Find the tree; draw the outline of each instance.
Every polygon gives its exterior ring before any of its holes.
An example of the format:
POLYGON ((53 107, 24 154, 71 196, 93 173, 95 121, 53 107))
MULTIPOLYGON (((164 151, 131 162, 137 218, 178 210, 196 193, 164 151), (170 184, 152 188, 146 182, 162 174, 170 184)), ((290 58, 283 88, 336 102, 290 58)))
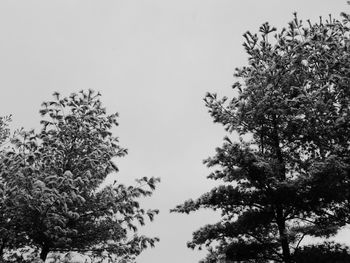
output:
MULTIPOLYGON (((40 250, 40 259, 45 260, 49 252, 77 251, 91 255, 113 257, 131 262, 139 253, 149 245, 153 246, 159 238, 151 238, 137 234, 137 224, 143 225, 147 216, 152 220, 158 210, 145 210, 141 208, 138 199, 152 194, 159 179, 145 177, 137 181, 137 186, 125 186, 116 182, 112 185, 103 186, 107 175, 118 170, 114 162, 114 158, 123 156, 128 152, 119 146, 118 138, 112 135, 112 128, 117 125, 117 114, 108 115, 100 100, 100 94, 90 90, 72 94, 68 97, 61 97, 59 93, 54 94, 54 100, 43 103, 40 112, 43 118, 41 131, 37 133, 33 131, 23 132, 13 141, 14 149, 8 151, 2 163, 5 168, 1 175, 9 190, 7 206, 15 209, 14 213, 9 214, 7 220, 15 222, 13 230, 27 237, 26 245, 40 250)), ((17 244, 16 248, 20 248, 24 244, 17 244)))
POLYGON ((313 24, 309 21, 305 27, 296 15, 289 25, 269 40, 271 33, 277 30, 266 23, 260 27, 260 36, 248 32, 244 34, 245 41, 244 46, 249 58, 249 65, 236 70, 235 75, 239 80, 233 86, 236 96, 230 99, 226 97, 220 98, 215 94, 207 94, 205 102, 214 121, 223 125, 229 134, 236 133, 241 137, 238 143, 226 136, 223 146, 216 149, 216 155, 205 160, 206 166, 217 168, 207 177, 216 180, 222 180, 226 183, 217 187, 195 200, 190 199, 172 210, 176 212, 187 213, 203 208, 209 208, 221 211, 222 217, 219 223, 204 226, 193 234, 193 240, 187 244, 192 248, 211 247, 210 252, 205 262, 214 262, 215 255, 225 254, 227 259, 242 262, 295 262, 302 241, 305 236, 319 236, 326 237, 336 233, 340 226, 344 225, 350 214, 343 211, 349 211, 350 155, 350 59, 349 16, 343 14, 344 21, 335 20, 331 16, 328 20, 313 24))

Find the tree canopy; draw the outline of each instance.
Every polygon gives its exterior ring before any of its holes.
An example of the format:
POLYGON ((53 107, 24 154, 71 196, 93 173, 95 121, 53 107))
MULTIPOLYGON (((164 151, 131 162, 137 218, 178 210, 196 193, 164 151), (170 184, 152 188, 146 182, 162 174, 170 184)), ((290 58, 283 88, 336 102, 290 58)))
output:
POLYGON ((234 75, 239 80, 233 86, 234 96, 230 99, 226 97, 220 98, 214 93, 208 93, 205 102, 214 121, 223 125, 228 133, 222 146, 217 148, 215 156, 205 160, 205 164, 215 170, 207 177, 214 180, 220 180, 224 183, 195 200, 191 199, 176 207, 173 212, 188 213, 203 208, 209 208, 221 211, 222 217, 218 223, 207 225, 194 232, 192 241, 187 244, 192 248, 209 247, 209 255, 203 262, 218 262, 218 256, 224 254, 228 260, 243 262, 295 262, 299 250, 311 252, 301 245, 305 236, 318 236, 327 237, 336 233, 340 227, 347 223, 349 215, 350 163, 350 59, 349 16, 342 13, 342 22, 331 17, 316 23, 307 22, 306 26, 296 15, 284 30, 278 31, 267 23, 260 27, 259 34, 244 33, 244 46, 248 56, 248 66, 237 68, 234 75), (233 140, 231 134, 240 136, 240 141, 233 140))
POLYGON ((126 186, 115 181, 111 186, 104 183, 108 174, 118 171, 114 158, 124 156, 128 151, 119 146, 118 138, 113 135, 113 128, 118 125, 117 114, 108 114, 102 105, 99 94, 90 90, 72 94, 67 98, 55 92, 53 101, 44 102, 40 111, 42 118, 41 122, 42 128, 39 132, 31 131, 22 131, 12 142, 12 148, 7 150, 1 160, 1 178, 3 182, 5 205, 8 211, 5 215, 7 222, 11 222, 11 230, 26 238, 8 247, 18 249, 29 246, 40 252, 40 259, 45 260, 49 252, 76 251, 94 256, 106 256, 119 262, 132 262, 139 253, 148 246, 153 246, 158 239, 139 235, 137 231, 139 225, 144 225, 147 216, 151 221, 158 210, 146 210, 140 206, 138 199, 151 195, 159 179, 143 177, 137 181, 135 186, 126 186))

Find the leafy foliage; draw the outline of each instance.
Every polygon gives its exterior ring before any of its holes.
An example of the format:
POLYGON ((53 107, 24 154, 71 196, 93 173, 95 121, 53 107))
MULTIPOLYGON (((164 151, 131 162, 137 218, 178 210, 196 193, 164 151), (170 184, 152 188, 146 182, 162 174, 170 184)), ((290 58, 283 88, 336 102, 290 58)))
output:
POLYGON ((3 117, 0 117, 0 146, 2 146, 4 142, 8 139, 10 134, 10 130, 8 126, 10 121, 11 121, 11 116, 7 116, 3 117))
POLYGON ((137 186, 125 186, 116 182, 112 185, 102 186, 108 174, 118 171, 113 158, 124 156, 128 152, 119 146, 118 138, 113 136, 112 128, 117 125, 117 114, 108 115, 100 100, 100 94, 90 90, 62 98, 58 93, 54 93, 54 100, 43 103, 40 112, 42 116, 42 128, 40 132, 23 132, 12 141, 14 148, 7 152, 2 164, 5 168, 1 173, 7 192, 7 206, 15 211, 8 214, 7 220, 13 222, 13 230, 27 238, 25 244, 17 244, 17 247, 25 245, 40 249, 40 257, 44 260, 49 252, 58 251, 77 251, 99 256, 106 254, 116 257, 120 260, 132 261, 141 251, 159 240, 137 234, 137 227, 144 224, 147 216, 151 221, 158 210, 146 210, 141 207, 137 199, 151 195, 159 179, 145 177, 137 181, 137 186))
MULTIPOLYGON (((0 178, 0 231, 0 255, 2 255, 4 249, 7 245, 7 236, 9 236, 8 228, 6 224, 5 210, 4 201, 4 193, 3 182, 0 178)), ((0 147, 3 146, 4 142, 8 139, 10 131, 9 132, 8 124, 10 120, 10 117, 0 117, 0 147)), ((0 158, 2 158, 2 150, 1 153, 0 158)), ((2 171, 2 167, 0 167, 1 169, 2 171)))
POLYGON ((189 200, 175 208, 175 212, 188 213, 203 208, 209 208, 221 211, 222 219, 218 223, 205 226, 193 233, 193 240, 187 244, 192 248, 210 247, 210 254, 205 262, 215 262, 215 255, 226 254, 227 259, 244 262, 293 262, 293 254, 299 249, 304 236, 327 236, 335 234, 341 225, 347 222, 349 213, 350 153, 350 58, 349 17, 343 14, 344 21, 339 21, 332 18, 315 24, 308 21, 308 26, 304 26, 296 15, 286 28, 268 39, 277 30, 266 23, 260 27, 260 35, 246 32, 244 46, 249 58, 249 65, 235 70, 235 76, 240 80, 233 85, 236 96, 230 99, 226 97, 220 98, 215 94, 207 94, 205 102, 214 121, 223 125, 229 133, 237 133, 241 138, 239 142, 233 142, 226 136, 223 146, 216 149, 216 155, 204 161, 209 168, 217 168, 207 177, 214 180, 221 180, 226 183, 213 189, 196 200, 189 200))
MULTIPOLYGON (((10 200, 9 192, 14 189, 10 189, 8 188, 6 180, 2 177, 0 177, 0 259, 3 257, 4 250, 13 248, 15 243, 19 244, 24 243, 25 237, 16 231, 14 231, 14 221, 9 220, 9 215, 14 213, 16 210, 8 206, 10 200)), ((9 124, 11 121, 11 116, 7 116, 3 117, 0 117, 0 170, 2 175, 7 168, 4 162, 6 158, 6 152, 8 148, 8 144, 11 139, 9 124)))

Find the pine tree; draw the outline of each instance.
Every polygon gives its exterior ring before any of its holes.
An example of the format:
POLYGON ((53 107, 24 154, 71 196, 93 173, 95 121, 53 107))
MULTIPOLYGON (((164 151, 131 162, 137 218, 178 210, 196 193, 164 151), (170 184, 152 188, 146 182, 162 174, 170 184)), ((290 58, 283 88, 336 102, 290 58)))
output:
POLYGON ((348 19, 343 13, 344 22, 332 18, 313 24, 309 21, 305 27, 296 15, 287 28, 270 37, 277 30, 266 23, 260 27, 260 35, 246 32, 244 46, 249 58, 249 65, 235 70, 235 76, 240 80, 233 85, 235 96, 230 99, 226 97, 220 98, 215 94, 208 94, 205 98, 205 102, 214 121, 223 125, 228 133, 223 145, 216 149, 216 155, 205 161, 207 167, 216 168, 207 178, 226 182, 195 200, 189 200, 175 208, 175 212, 188 213, 203 208, 209 208, 221 211, 222 217, 218 223, 205 226, 193 233, 193 240, 187 244, 192 248, 210 247, 210 253, 204 262, 217 262, 216 255, 225 254, 228 259, 241 262, 295 262, 297 253, 302 250, 302 241, 305 236, 316 236, 327 237, 336 233, 340 227, 346 223, 349 216, 350 150, 350 43, 348 19), (238 134, 241 139, 237 142, 229 138, 231 134, 238 134))

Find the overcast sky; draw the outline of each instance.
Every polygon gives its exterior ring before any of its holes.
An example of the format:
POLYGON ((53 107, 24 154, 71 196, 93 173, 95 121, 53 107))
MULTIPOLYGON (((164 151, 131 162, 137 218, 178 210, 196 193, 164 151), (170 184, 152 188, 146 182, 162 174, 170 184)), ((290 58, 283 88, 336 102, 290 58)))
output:
MULTIPOLYGON (((319 15, 328 16, 329 12, 337 16, 342 11, 350 11, 345 0, 296 0, 292 1, 276 0, 162 0, 137 1, 133 0, 90 1, 84 0, 35 0, 31 1, 1 0, 0 5, 0 59, 1 115, 13 114, 13 127, 37 128, 39 121, 38 111, 41 103, 49 99, 55 90, 65 95, 84 89, 93 89, 101 92, 103 101, 109 112, 120 112, 120 127, 115 130, 122 145, 129 149, 129 155, 117 161, 120 171, 115 177, 120 181, 130 183, 136 178, 146 176, 161 177, 162 182, 154 196, 145 202, 145 206, 161 209, 161 214, 142 232, 160 237, 161 241, 156 248, 144 252, 139 258, 138 263, 187 263, 196 262, 206 254, 186 249, 186 241, 190 240, 192 232, 207 223, 215 222, 217 215, 208 211, 201 212, 191 215, 169 214, 169 209, 191 197, 197 197, 216 184, 207 180, 208 171, 201 161, 213 154, 215 148, 220 145, 225 134, 222 127, 213 123, 202 100, 207 91, 230 95, 234 68, 245 65, 247 57, 242 46, 242 34, 248 30, 256 32, 261 24, 267 21, 279 28, 286 26, 295 10, 301 18, 316 21, 319 15)), ((344 233, 341 238, 346 241, 347 237, 344 233)))

